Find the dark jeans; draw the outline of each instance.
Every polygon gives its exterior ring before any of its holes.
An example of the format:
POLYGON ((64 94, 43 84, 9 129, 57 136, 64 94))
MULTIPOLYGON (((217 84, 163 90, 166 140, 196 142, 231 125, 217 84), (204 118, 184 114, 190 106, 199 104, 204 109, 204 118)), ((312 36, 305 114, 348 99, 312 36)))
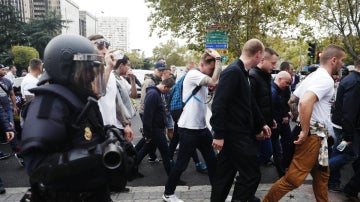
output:
POLYGON ((259 141, 259 145, 257 157, 258 159, 258 164, 260 165, 269 161, 270 161, 271 156, 273 152, 272 144, 271 139, 267 139, 259 141))
POLYGON ((340 169, 345 165, 350 163, 354 161, 358 158, 359 153, 360 139, 358 135, 353 138, 352 144, 348 145, 343 152, 338 151, 336 148, 341 141, 342 139, 342 130, 337 128, 334 128, 334 132, 336 137, 336 139, 331 155, 329 159, 330 172, 329 185, 340 185, 341 183, 340 178, 341 180, 341 174, 340 169))
POLYGON ((347 194, 349 194, 352 196, 357 196, 360 191, 360 159, 358 156, 358 158, 352 165, 354 171, 354 175, 353 176, 350 180, 345 186, 344 188, 344 192, 347 194))
MULTIPOLYGON (((174 130, 173 137, 170 141, 169 147, 170 153, 170 159, 173 159, 176 148, 179 142, 179 137, 178 128, 177 121, 176 123, 174 119, 174 130)), ((195 149, 193 156, 192 154, 193 161, 196 163, 199 163, 200 161, 197 153, 195 149)))
MULTIPOLYGON (((142 133, 142 137, 139 141, 135 146, 136 151, 139 152, 146 142, 143 132, 142 133)), ((156 159, 157 157, 155 153, 156 151, 156 147, 152 150, 154 151, 149 151, 149 157, 152 159, 156 159)), ((139 114, 142 122, 143 124, 143 114, 139 114)))
POLYGON ((291 133, 291 129, 289 123, 288 124, 284 124, 278 123, 278 124, 276 129, 272 129, 272 133, 271 137, 273 152, 273 158, 274 162, 279 178, 281 178, 285 173, 285 169, 282 165, 283 154, 289 152, 289 148, 288 148, 291 143, 291 139, 290 137, 291 133), (278 138, 282 137, 281 138, 281 139, 278 138))
POLYGON ((10 141, 10 145, 12 149, 14 149, 18 146, 18 142, 17 133, 15 129, 14 114, 13 109, 14 108, 10 107, 7 112, 10 119, 10 122, 13 124, 14 128, 13 133, 14 131, 14 138, 10 141))
POLYGON ((213 141, 212 135, 208 128, 195 130, 191 129, 179 128, 179 133, 180 137, 179 141, 180 143, 178 156, 175 164, 171 171, 165 186, 165 194, 170 195, 174 194, 176 187, 182 173, 186 169, 190 159, 196 149, 196 148, 200 150, 201 154, 202 154, 207 165, 210 182, 212 184, 214 178, 216 166, 216 159, 215 152, 212 147, 212 139, 213 141))
POLYGON ((152 131, 154 132, 154 133, 150 142, 149 143, 145 143, 138 153, 137 158, 137 165, 139 165, 144 157, 150 152, 155 150, 157 147, 159 150, 163 160, 163 164, 167 174, 169 175, 171 169, 170 160, 170 154, 168 146, 166 137, 164 133, 164 129, 156 129, 152 131))
POLYGON ((215 182, 212 184, 211 199, 212 202, 216 202, 225 201, 228 195, 233 183, 236 173, 238 173, 235 183, 234 189, 232 197, 232 201, 249 201, 255 194, 258 186, 260 182, 261 175, 259 167, 257 160, 257 155, 256 153, 257 145, 254 139, 253 141, 250 140, 246 142, 234 143, 235 141, 228 140, 230 141, 228 142, 225 140, 223 148, 218 155, 216 173, 215 182), (254 148, 251 153, 251 148, 254 148))
POLYGON ((3 187, 3 183, 1 177, 0 178, 0 188, 3 187))

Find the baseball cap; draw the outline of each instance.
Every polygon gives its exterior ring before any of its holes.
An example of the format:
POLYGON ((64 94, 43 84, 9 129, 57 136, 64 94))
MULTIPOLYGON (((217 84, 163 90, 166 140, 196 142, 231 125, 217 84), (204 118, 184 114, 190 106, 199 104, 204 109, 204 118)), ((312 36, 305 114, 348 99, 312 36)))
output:
POLYGON ((161 70, 165 70, 166 68, 165 64, 161 62, 157 62, 155 65, 155 68, 161 71, 161 70))
POLYGON ((2 64, 0 64, 0 69, 6 67, 2 64))

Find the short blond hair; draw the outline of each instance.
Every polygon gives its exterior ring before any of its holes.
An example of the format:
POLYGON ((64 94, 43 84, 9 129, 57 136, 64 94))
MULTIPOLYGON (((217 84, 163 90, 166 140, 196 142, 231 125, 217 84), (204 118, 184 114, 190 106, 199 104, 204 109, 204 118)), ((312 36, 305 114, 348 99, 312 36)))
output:
POLYGON ((263 52, 265 48, 262 42, 258 39, 249 39, 244 45, 242 50, 242 54, 243 54, 248 57, 252 57, 253 56, 259 51, 263 52))

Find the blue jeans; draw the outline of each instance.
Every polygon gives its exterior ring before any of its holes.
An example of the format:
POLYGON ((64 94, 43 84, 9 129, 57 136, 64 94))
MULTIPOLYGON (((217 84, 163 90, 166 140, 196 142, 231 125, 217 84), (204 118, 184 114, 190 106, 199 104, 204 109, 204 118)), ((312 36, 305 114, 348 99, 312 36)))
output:
POLYGON ((154 129, 153 131, 154 133, 151 138, 152 138, 150 142, 148 143, 145 142, 142 148, 138 151, 137 158, 137 165, 139 165, 144 157, 150 152, 156 150, 154 149, 158 148, 162 157, 163 163, 165 169, 167 174, 169 175, 171 169, 170 160, 170 152, 167 144, 167 140, 165 135, 164 133, 164 129, 154 129))
POLYGON ((212 142, 213 138, 211 133, 208 128, 202 129, 188 129, 179 127, 178 130, 180 136, 179 143, 180 143, 178 157, 174 166, 171 171, 165 186, 165 194, 170 195, 174 194, 176 187, 182 173, 187 167, 190 159, 196 149, 199 149, 203 156, 207 166, 210 183, 212 184, 214 178, 216 166, 216 157, 215 152, 212 147, 212 142))
POLYGON ((257 158, 258 160, 258 164, 260 165, 269 161, 273 153, 273 151, 271 139, 266 139, 264 140, 260 140, 259 143, 257 158))
POLYGON ((341 174, 340 169, 345 165, 350 163, 354 161, 358 158, 360 141, 359 135, 355 135, 353 140, 351 144, 347 146, 343 152, 337 151, 336 146, 341 142, 342 138, 342 130, 337 128, 334 128, 334 132, 336 136, 336 140, 334 146, 332 150, 331 156, 329 159, 330 172, 329 185, 340 185, 341 174))
POLYGON ((18 147, 18 142, 16 133, 15 128, 14 116, 13 109, 14 108, 10 107, 7 112, 8 112, 8 115, 11 123, 13 124, 14 128, 13 130, 14 134, 14 138, 10 141, 10 145, 13 150, 17 145, 18 147))

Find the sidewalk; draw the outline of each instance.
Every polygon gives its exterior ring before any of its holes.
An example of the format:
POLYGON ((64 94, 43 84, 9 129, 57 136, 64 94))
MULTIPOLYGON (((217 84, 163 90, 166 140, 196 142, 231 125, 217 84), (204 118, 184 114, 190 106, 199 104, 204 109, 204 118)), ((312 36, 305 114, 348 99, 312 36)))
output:
MULTIPOLYGON (((129 187, 130 191, 127 193, 116 193, 112 195, 112 199, 116 202, 159 202, 163 201, 161 198, 164 190, 164 186, 155 186, 153 187, 129 187)), ((211 188, 210 186, 178 186, 176 190, 176 194, 178 197, 186 202, 205 202, 209 201, 210 196, 211 188)), ((293 191, 288 193, 280 202, 295 201, 306 202, 315 201, 311 184, 305 184, 293 191)), ((4 195, 0 195, 0 202, 19 202, 21 198, 24 194, 28 188, 6 188, 7 193, 4 195)), ((343 202, 348 200, 342 193, 333 193, 329 192, 329 196, 330 202, 343 202)), ((270 188, 272 184, 260 184, 260 185, 256 193, 256 197, 261 197, 265 195, 270 188)), ((230 194, 233 192, 231 190, 230 194)))

